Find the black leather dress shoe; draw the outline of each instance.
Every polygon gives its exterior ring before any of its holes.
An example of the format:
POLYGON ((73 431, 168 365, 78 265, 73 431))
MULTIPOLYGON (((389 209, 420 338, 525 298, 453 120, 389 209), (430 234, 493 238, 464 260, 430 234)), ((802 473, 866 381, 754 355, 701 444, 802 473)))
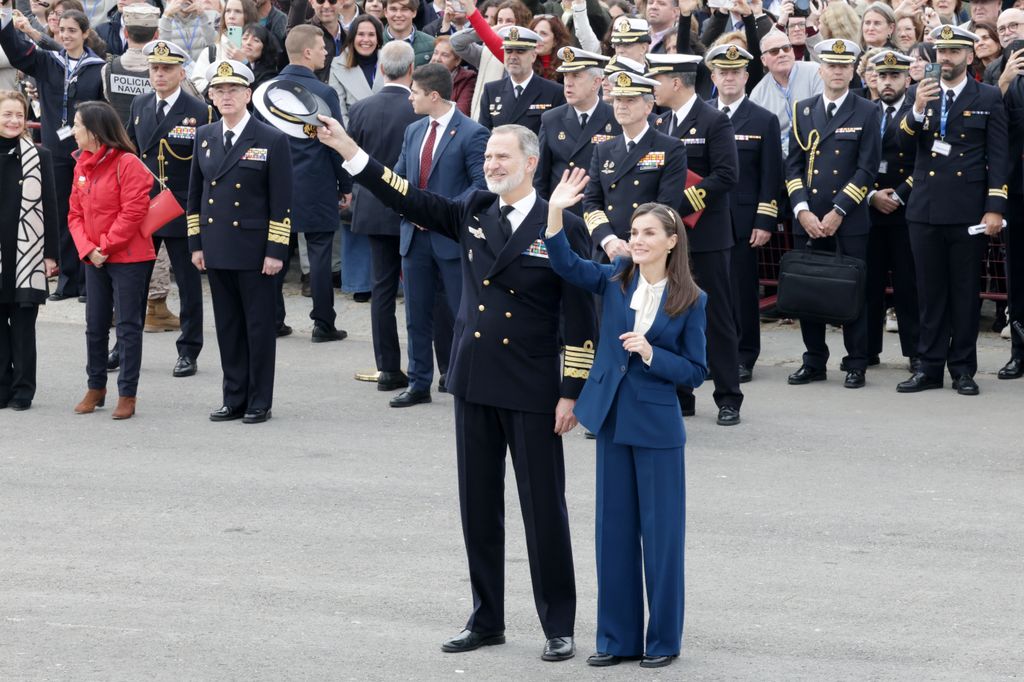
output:
POLYGON ((389 405, 394 408, 407 407, 423 403, 428 403, 432 402, 431 396, 429 391, 420 391, 406 390, 390 400, 389 405))
MULTIPOLYGON (((870 355, 866 363, 868 367, 874 366, 878 366, 880 363, 880 355, 870 355)), ((848 366, 846 357, 840 362, 840 371, 846 372, 850 369, 848 366)))
POLYGON ((32 402, 30 399, 18 398, 12 398, 7 404, 13 411, 24 411, 30 409, 32 402))
POLYGON ((378 376, 377 383, 377 389, 380 391, 392 391, 400 389, 407 388, 409 384, 408 377, 403 371, 381 371, 378 376))
POLYGON ((1024 376, 1024 360, 1016 358, 1011 358, 999 371, 997 375, 998 379, 1005 380, 1016 379, 1024 376))
POLYGON ((113 371, 118 369, 120 364, 120 356, 119 352, 116 348, 108 353, 107 363, 107 367, 108 371, 113 371))
POLYGON ((728 426, 736 425, 741 422, 739 409, 733 406, 722 406, 719 410, 717 421, 717 425, 728 426))
POLYGON ((280 338, 292 334, 293 330, 289 325, 285 324, 277 325, 276 332, 276 336, 280 338))
POLYGON ((956 390, 959 395, 972 396, 979 395, 980 391, 979 387, 972 377, 965 375, 955 378, 952 383, 952 387, 956 390))
POLYGON ((173 377, 186 377, 195 375, 197 371, 197 361, 186 356, 181 356, 177 360, 172 372, 173 377))
POLYGON ((490 646, 504 644, 506 640, 503 633, 489 635, 473 632, 468 629, 442 643, 441 648, 443 652, 452 653, 458 653, 472 651, 484 646, 490 646))
POLYGON ((640 662, 640 667, 647 668, 658 668, 670 665, 678 656, 649 656, 645 655, 640 662))
POLYGON ((446 383, 447 377, 446 372, 440 375, 438 382, 438 393, 447 393, 447 387, 446 383))
POLYGON ((79 295, 77 298, 78 302, 82 303, 86 303, 87 299, 86 295, 82 294, 84 295, 79 295))
POLYGON ((342 340, 347 338, 347 331, 316 323, 313 328, 310 340, 314 343, 319 343, 342 340))
POLYGON ((605 667, 617 665, 625 661, 632 661, 640 659, 640 656, 620 656, 598 652, 587 658, 587 664, 596 667, 605 667))
POLYGON ((78 293, 71 294, 54 292, 47 297, 47 300, 54 302, 66 300, 70 298, 74 298, 78 296, 78 293))
POLYGON ((741 363, 738 368, 738 375, 740 383, 746 383, 752 381, 752 369, 747 366, 741 363))
POLYGON ((571 636, 567 637, 558 637, 547 639, 542 656, 542 660, 554 662, 567 660, 573 658, 575 654, 574 639, 571 636))
POLYGON ((263 423, 271 419, 272 413, 270 409, 255 409, 246 411, 241 421, 245 424, 263 423))
POLYGON ((787 380, 789 385, 802 385, 817 381, 822 381, 826 380, 827 376, 826 370, 818 370, 803 364, 798 370, 790 375, 787 380))
POLYGON ((853 389, 865 387, 865 371, 863 370, 854 369, 847 372, 843 387, 853 389))
POLYGON ((242 418, 244 416, 245 412, 244 408, 232 408, 228 406, 224 406, 209 414, 210 421, 219 422, 235 420, 242 418))
POLYGON ((932 389, 938 389, 943 387, 943 379, 932 379, 922 372, 917 372, 908 379, 902 382, 897 385, 897 392, 904 393, 914 393, 932 389))
POLYGON ((372 297, 372 292, 367 291, 365 292, 357 292, 353 294, 353 298, 354 302, 361 303, 365 303, 370 301, 372 297))

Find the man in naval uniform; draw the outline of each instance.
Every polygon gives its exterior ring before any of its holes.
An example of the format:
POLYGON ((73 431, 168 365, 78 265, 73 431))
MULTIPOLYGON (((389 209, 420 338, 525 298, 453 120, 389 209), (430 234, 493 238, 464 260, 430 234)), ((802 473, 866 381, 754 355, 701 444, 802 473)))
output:
POLYGON ((533 73, 533 65, 537 58, 536 47, 541 37, 530 29, 515 26, 501 28, 498 32, 503 41, 507 77, 485 84, 481 102, 479 121, 488 130, 508 123, 522 125, 539 134, 542 114, 565 103, 562 88, 556 83, 533 73))

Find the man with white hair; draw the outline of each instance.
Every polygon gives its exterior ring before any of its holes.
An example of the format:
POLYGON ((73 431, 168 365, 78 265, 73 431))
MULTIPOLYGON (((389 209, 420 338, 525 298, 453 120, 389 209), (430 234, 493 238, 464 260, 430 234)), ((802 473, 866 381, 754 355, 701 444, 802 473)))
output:
MULTIPOLYGON (((569 46, 561 49, 558 53, 563 62, 557 69, 564 77, 564 95, 568 103, 542 114, 539 138, 540 156, 533 186, 545 200, 559 183, 565 171, 578 167, 589 168, 595 145, 608 140, 621 132, 621 128, 615 119, 610 105, 601 99, 602 85, 604 77, 603 66, 609 61, 608 57, 569 46)), ((582 207, 578 204, 570 209, 582 217, 582 207)))
POLYGON ((1001 13, 997 21, 997 32, 1000 44, 1004 51, 1001 58, 993 61, 985 70, 983 79, 985 83, 998 86, 1005 96, 1011 84, 1024 70, 1024 52, 1015 59, 1008 48, 1015 40, 1024 39, 1024 9, 1010 8, 1001 13))
MULTIPOLYGON (((539 154, 537 136, 520 125, 495 127, 488 141, 483 164, 488 191, 474 190, 456 202, 421 189, 369 157, 348 136, 336 120, 324 119, 329 126, 318 130, 321 141, 339 151, 354 179, 412 222, 459 242, 462 260, 462 300, 456 324, 447 387, 454 397, 460 502, 474 608, 463 632, 441 644, 443 652, 458 653, 504 643, 504 474, 506 449, 510 449, 521 502, 535 601, 546 639, 542 660, 561 661, 573 657, 576 593, 564 487, 565 479, 561 436, 577 424, 572 411, 594 358, 594 316, 592 296, 562 281, 549 266, 541 231, 546 226, 548 206, 532 187, 539 154), (560 368, 560 336, 564 340, 565 368, 560 368)), ((582 220, 567 211, 562 214, 573 249, 586 259, 591 252, 582 220)))
POLYGON ((821 93, 825 87, 816 63, 795 61, 793 47, 785 33, 774 29, 761 40, 761 59, 768 73, 750 92, 750 100, 773 113, 778 117, 780 125, 782 154, 787 156, 789 149, 789 138, 795 102, 810 98, 821 93))

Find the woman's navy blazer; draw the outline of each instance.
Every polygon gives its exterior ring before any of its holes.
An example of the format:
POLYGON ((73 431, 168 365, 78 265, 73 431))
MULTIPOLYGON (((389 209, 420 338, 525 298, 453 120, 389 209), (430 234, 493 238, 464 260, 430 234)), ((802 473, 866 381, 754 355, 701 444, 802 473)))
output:
POLYGON ((620 281, 611 279, 629 264, 626 258, 617 259, 614 264, 604 265, 583 259, 573 252, 563 232, 545 241, 551 266, 560 276, 576 286, 604 297, 599 342, 592 368, 574 410, 577 419, 593 433, 599 433, 609 418, 614 418, 613 441, 618 444, 659 449, 683 447, 685 440, 685 431, 675 386, 699 386, 706 377, 705 309, 707 297, 703 291, 693 306, 672 318, 664 311, 664 297, 651 327, 645 335, 654 350, 649 368, 638 358, 630 358, 617 337, 634 328, 635 312, 629 306, 639 278, 638 268, 625 292, 620 281))

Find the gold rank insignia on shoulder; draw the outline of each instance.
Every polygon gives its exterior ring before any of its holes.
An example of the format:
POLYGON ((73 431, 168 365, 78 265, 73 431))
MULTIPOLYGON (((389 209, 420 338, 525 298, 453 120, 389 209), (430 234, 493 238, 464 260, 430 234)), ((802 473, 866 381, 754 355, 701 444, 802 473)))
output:
POLYGON ((558 140, 563 141, 566 139, 566 135, 564 131, 560 131, 558 135, 558 140))

